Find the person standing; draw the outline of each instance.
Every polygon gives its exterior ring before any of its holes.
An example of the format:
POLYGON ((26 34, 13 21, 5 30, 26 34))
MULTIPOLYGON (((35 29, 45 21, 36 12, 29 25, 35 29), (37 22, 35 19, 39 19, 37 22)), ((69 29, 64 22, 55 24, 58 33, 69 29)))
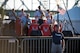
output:
POLYGON ((25 14, 24 9, 21 9, 21 12, 18 13, 19 18, 22 18, 26 16, 26 12, 25 14))
POLYGON ((41 6, 38 6, 38 8, 35 12, 34 15, 36 20, 38 21, 41 17, 43 14, 42 9, 41 11, 41 6))
POLYGON ((14 17, 18 14, 16 14, 14 9, 12 9, 12 10, 9 14, 9 19, 13 21, 17 20, 16 19, 16 17, 14 17))
POLYGON ((43 19, 43 15, 41 15, 40 19, 36 22, 40 25, 39 26, 43 24, 44 23, 43 19))
POLYGON ((47 22, 48 24, 52 24, 52 19, 51 18, 50 11, 48 10, 46 10, 45 16, 46 14, 47 22))
POLYGON ((9 29, 13 31, 14 31, 16 18, 17 15, 14 9, 13 8, 9 14, 9 19, 12 21, 8 24, 10 25, 9 29))
POLYGON ((29 17, 30 16, 27 12, 26 16, 21 18, 22 27, 23 29, 22 28, 23 34, 24 35, 28 35, 28 30, 29 26, 31 23, 31 21, 29 17))
POLYGON ((64 37, 62 33, 58 32, 59 30, 59 26, 58 25, 54 25, 53 29, 54 27, 54 30, 52 32, 52 44, 51 53, 63 53, 63 51, 65 44, 64 37))

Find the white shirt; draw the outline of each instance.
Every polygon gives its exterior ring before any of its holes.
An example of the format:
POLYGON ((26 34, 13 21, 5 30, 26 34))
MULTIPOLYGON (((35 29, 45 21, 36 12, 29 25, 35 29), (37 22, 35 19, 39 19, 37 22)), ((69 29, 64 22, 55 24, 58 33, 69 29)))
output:
POLYGON ((52 21, 49 13, 47 12, 45 13, 47 20, 47 22, 48 24, 52 24, 52 21))
POLYGON ((34 14, 35 18, 37 15, 38 19, 41 17, 42 14, 38 9, 34 14))
POLYGON ((26 16, 26 13, 24 12, 20 12, 19 11, 18 16, 21 18, 26 16))
MULTIPOLYGON (((11 11, 9 14, 9 18, 12 20, 16 20, 16 19, 13 13, 11 11)), ((15 15, 17 15, 16 12, 15 15)))

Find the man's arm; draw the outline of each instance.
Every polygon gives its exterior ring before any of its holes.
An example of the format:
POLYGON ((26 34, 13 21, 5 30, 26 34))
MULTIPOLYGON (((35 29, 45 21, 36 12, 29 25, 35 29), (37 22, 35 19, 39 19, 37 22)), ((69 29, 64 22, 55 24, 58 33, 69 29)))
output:
POLYGON ((63 52, 65 49, 65 40, 63 38, 62 43, 63 52))
POLYGON ((62 41, 61 42, 63 50, 64 52, 65 47, 65 43, 64 36, 62 33, 62 41))

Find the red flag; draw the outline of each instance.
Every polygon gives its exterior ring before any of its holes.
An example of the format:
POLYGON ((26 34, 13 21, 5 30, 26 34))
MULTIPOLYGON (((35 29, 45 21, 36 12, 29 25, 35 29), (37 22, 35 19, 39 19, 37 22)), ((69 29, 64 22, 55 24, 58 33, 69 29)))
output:
POLYGON ((57 4, 58 8, 58 12, 62 15, 64 15, 66 11, 58 5, 57 4))

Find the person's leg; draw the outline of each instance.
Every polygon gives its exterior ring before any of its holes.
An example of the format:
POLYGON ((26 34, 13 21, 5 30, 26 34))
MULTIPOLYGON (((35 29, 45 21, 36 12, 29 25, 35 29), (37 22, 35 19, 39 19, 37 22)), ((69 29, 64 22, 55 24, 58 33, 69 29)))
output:
POLYGON ((57 53, 63 53, 62 50, 62 45, 57 45, 57 50, 58 48, 57 53))
POLYGON ((23 35, 26 35, 24 36, 28 35, 28 28, 29 27, 25 26, 23 28, 23 35))
POLYGON ((51 53, 56 53, 57 49, 56 44, 52 43, 51 49, 51 53))

